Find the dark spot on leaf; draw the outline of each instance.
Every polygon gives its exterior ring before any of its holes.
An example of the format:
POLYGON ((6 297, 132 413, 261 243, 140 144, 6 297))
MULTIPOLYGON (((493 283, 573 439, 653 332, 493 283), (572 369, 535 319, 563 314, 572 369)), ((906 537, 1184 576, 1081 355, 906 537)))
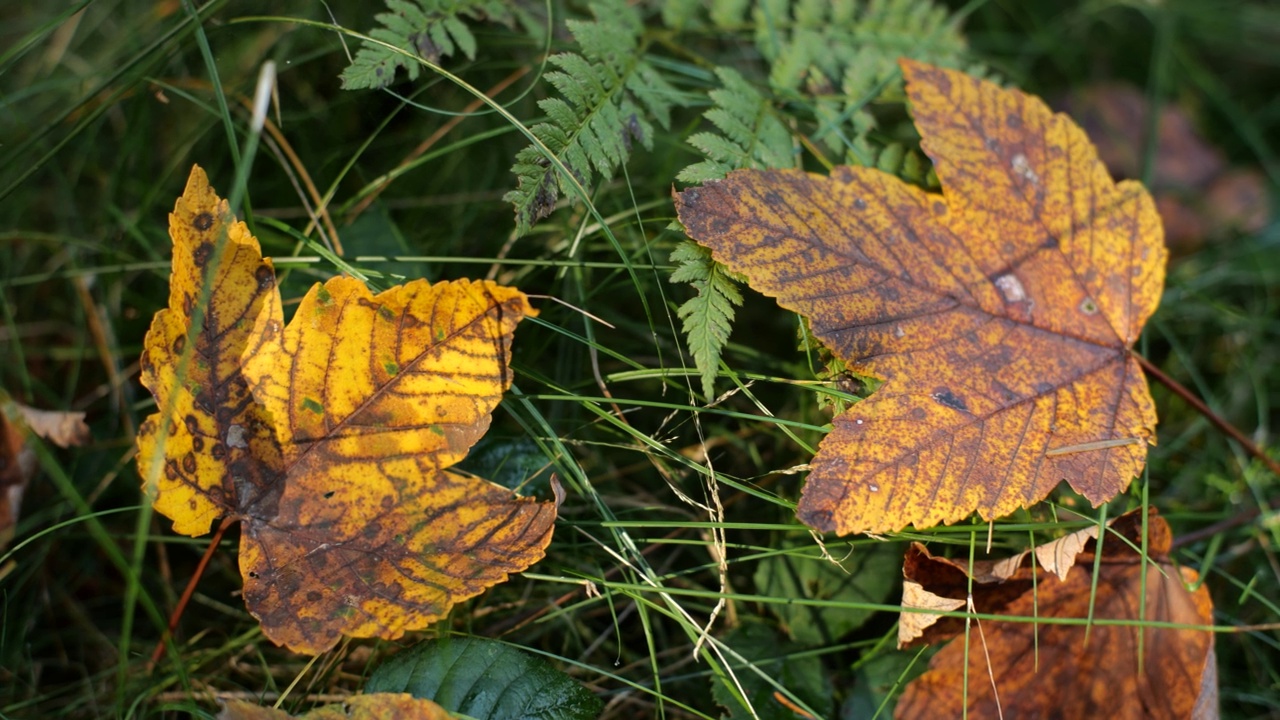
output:
POLYGON ((226 449, 224 445, 220 443, 215 443, 211 449, 211 455, 216 460, 221 460, 225 458, 226 454, 226 449))
POLYGON ((334 495, 336 491, 328 491, 323 494, 324 499, 331 499, 334 495))
POLYGON ((164 474, 167 479, 171 480, 177 480, 180 476, 175 461, 167 461, 165 464, 164 474))
POLYGON ((193 438, 192 443, 193 449, 197 452, 202 452, 204 448, 204 440, 201 436, 197 436, 193 438))
POLYGON ((319 603, 323 599, 323 595, 319 591, 311 590, 306 595, 308 601, 312 603, 319 603))
POLYGON ((209 230, 214 225, 214 218, 212 214, 208 212, 202 212, 194 217, 192 224, 195 229, 202 232, 209 230))
POLYGON ((255 271, 255 277, 257 281, 259 291, 265 291, 271 289, 275 283, 275 275, 271 268, 265 265, 260 265, 255 271))
POLYGON ((956 395, 946 388, 936 388, 932 396, 938 403, 946 407, 964 412, 969 414, 969 410, 963 398, 956 395))
POLYGON ((1017 129, 1021 128, 1023 124, 1022 119, 1017 113, 1010 113, 1006 118, 1006 127, 1013 129, 1017 129))
POLYGON ((861 198, 855 198, 853 202, 854 208, 858 210, 865 210, 867 207, 867 203, 861 198))
POLYGON ((299 570, 287 569, 281 571, 278 577, 279 592, 283 596, 291 595, 297 592, 303 583, 303 575, 299 570))
POLYGON ((554 211, 558 193, 553 171, 548 170, 540 181, 527 211, 527 223, 531 226, 549 215, 554 211))
POLYGON ((196 267, 203 268, 207 263, 213 252, 213 247, 212 243, 206 242, 202 242, 196 248, 193 253, 193 261, 196 267))
POLYGON ((636 114, 632 113, 629 117, 622 137, 626 150, 630 153, 633 140, 644 144, 644 137, 643 128, 636 114))
POLYGON ((179 355, 184 351, 186 340, 186 335, 180 335, 172 342, 172 350, 175 355, 179 355))
POLYGON ((1041 381, 1034 384, 1034 389, 1037 394, 1047 394, 1055 390, 1054 384, 1045 381, 1041 381))
POLYGON ((924 74, 926 77, 925 82, 935 85, 940 93, 944 95, 950 95, 952 90, 950 77, 936 69, 932 69, 924 74))
POLYGON ((927 413, 922 407, 914 407, 907 414, 909 419, 915 421, 924 421, 927 417, 927 413))
POLYGON ((946 214, 947 209, 945 203, 938 201, 933 203, 932 209, 935 215, 939 215, 940 216, 946 214))
POLYGON ((198 419, 193 415, 187 415, 184 419, 184 424, 188 432, 194 435, 199 432, 199 426, 198 419))
POLYGON ((420 56, 435 64, 439 64, 441 57, 441 49, 430 37, 430 33, 425 31, 410 34, 408 38, 413 47, 417 50, 420 56))
POLYGON ((197 468, 197 462, 193 453, 187 453, 182 460, 182 468, 186 473, 191 474, 195 472, 197 468))
POLYGON ((801 513, 799 519, 804 523, 822 532, 827 532, 834 529, 833 518, 833 513, 828 510, 814 510, 807 513, 801 513))

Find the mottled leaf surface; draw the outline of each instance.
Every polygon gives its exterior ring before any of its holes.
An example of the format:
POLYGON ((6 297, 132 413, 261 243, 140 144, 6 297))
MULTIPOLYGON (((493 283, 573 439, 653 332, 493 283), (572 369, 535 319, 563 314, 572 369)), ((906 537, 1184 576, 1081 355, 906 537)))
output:
POLYGON ((837 167, 829 177, 792 170, 745 170, 676 196, 679 218, 693 237, 758 290, 809 318, 813 332, 856 372, 885 379, 882 389, 838 417, 816 456, 797 512, 803 521, 822 532, 883 532, 955 522, 977 511, 988 520, 1038 502, 1063 479, 1097 505, 1123 490, 1142 466, 1157 420, 1145 379, 1130 349, 1162 292, 1166 253, 1159 219, 1148 192, 1135 182, 1113 183, 1081 129, 1036 98, 947 70, 903 60, 916 125, 945 192, 934 195, 873 168, 837 167))
POLYGON ((521 497, 485 480, 448 471, 487 430, 491 413, 510 384, 510 343, 517 322, 534 312, 521 292, 486 281, 412 282, 373 296, 360 281, 341 277, 311 288, 286 327, 271 265, 241 222, 237 224, 197 167, 170 221, 176 250, 170 308, 158 314, 146 341, 142 375, 161 409, 145 423, 138 442, 143 481, 155 481, 155 509, 174 520, 175 531, 195 536, 208 531, 211 520, 223 515, 242 522, 241 566, 246 604, 270 639, 300 652, 317 653, 332 647, 342 636, 394 638, 438 620, 456 603, 476 595, 540 559, 551 535, 556 506, 521 497), (201 287, 208 287, 207 312, 201 312, 201 287))

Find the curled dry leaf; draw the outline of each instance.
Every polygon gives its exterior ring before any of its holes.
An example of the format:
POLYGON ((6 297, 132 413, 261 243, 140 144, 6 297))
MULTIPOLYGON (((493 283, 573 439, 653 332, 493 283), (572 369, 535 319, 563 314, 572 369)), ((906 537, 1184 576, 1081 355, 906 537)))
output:
POLYGON ((835 419, 833 431, 822 441, 797 511, 802 521, 820 531, 876 533, 955 522, 977 511, 988 520, 1040 501, 1063 479, 1096 505, 1117 495, 1142 467, 1157 418, 1143 374, 1130 349, 1160 299, 1166 258, 1162 230, 1151 197, 1139 183, 1113 183, 1081 129, 1064 116, 1052 113, 1039 99, 947 70, 902 60, 916 123, 945 193, 934 195, 872 168, 837 167, 828 178, 795 170, 741 171, 676 196, 679 218, 692 236, 757 289, 810 319, 812 331, 856 372, 885 379, 879 391, 835 419))
POLYGON ((391 639, 440 619, 457 602, 476 595, 540 559, 551 537, 556 505, 518 497, 492 482, 448 471, 488 429, 491 413, 510 384, 509 348, 516 323, 535 312, 521 292, 486 281, 413 282, 373 295, 357 280, 338 277, 311 289, 286 327, 272 267, 243 223, 236 222, 197 166, 170 219, 175 248, 169 308, 158 313, 146 339, 141 376, 161 411, 147 419, 139 434, 139 468, 157 510, 173 520, 176 532, 194 536, 208 532, 211 521, 223 515, 242 522, 241 566, 246 604, 270 639, 300 652, 317 653, 332 647, 342 635, 391 639), (199 310, 201 287, 210 287, 207 311, 199 310))
MULTIPOLYGON (((28 432, 34 434, 64 448, 83 445, 91 439, 89 427, 84 422, 85 412, 49 411, 39 410, 13 401, 4 391, 0 390, 0 549, 11 539, 19 517, 22 497, 36 467, 36 455, 27 443, 28 432)), ((5 573, 0 568, 0 577, 5 573)))
MULTIPOLYGON (((1079 533, 1072 542, 1079 550, 1062 579, 1042 566, 1033 567, 1028 553, 1020 554, 1016 569, 1005 562, 1006 579, 988 573, 994 564, 974 568, 973 597, 976 612, 1021 617, 1023 621, 983 621, 971 627, 967 659, 963 640, 957 638, 933 657, 927 672, 908 685, 895 711, 896 718, 975 717, 997 717, 1118 718, 1216 718, 1216 678, 1211 631, 1138 625, 1142 622, 1206 626, 1212 624, 1212 604, 1206 587, 1190 590, 1198 582, 1195 571, 1176 567, 1167 559, 1172 538, 1168 525, 1153 511, 1148 517, 1147 560, 1134 549, 1141 546, 1142 514, 1134 511, 1115 520, 1104 538, 1095 597, 1091 593, 1097 540, 1079 533), (1134 624, 1084 624, 1090 613, 1095 621, 1130 621, 1134 624), (1050 622, 1068 618, 1082 621, 1076 625, 1050 622)), ((930 556, 919 547, 911 552, 904 569, 909 582, 940 598, 962 597, 968 583, 967 564, 930 556)), ((919 642, 937 642, 964 632, 964 619, 946 618, 926 630, 919 642)), ((1069 545, 1060 545, 1044 554, 1065 559, 1069 545)))

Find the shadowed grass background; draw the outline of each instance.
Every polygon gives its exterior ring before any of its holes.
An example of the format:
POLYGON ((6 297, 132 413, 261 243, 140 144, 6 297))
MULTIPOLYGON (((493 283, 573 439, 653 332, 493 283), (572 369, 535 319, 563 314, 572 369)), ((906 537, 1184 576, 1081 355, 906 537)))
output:
MULTIPOLYGON (((773 691, 823 717, 869 717, 916 655, 892 650, 900 556, 906 539, 922 539, 963 556, 985 549, 987 526, 956 526, 881 540, 859 537, 825 545, 851 572, 835 573, 792 513, 803 472, 830 416, 812 370, 822 364, 798 350, 797 319, 748 291, 716 385, 729 396, 707 407, 673 313, 690 290, 668 284, 672 178, 702 157, 685 141, 700 125, 714 64, 732 65, 762 88, 767 68, 743 33, 675 41, 655 15, 661 3, 640 4, 661 70, 688 103, 611 181, 586 188, 613 237, 580 204, 560 210, 521 239, 503 196, 513 185, 512 160, 528 139, 491 111, 455 120, 474 96, 430 72, 389 92, 342 92, 337 77, 349 60, 339 34, 283 20, 245 20, 262 11, 255 3, 103 0, 66 6, 15 0, 0 9, 0 387, 32 406, 88 411, 95 442, 72 452, 37 446, 41 469, 26 491, 17 531, 0 569, 0 717, 213 716, 216 697, 258 698, 296 712, 361 689, 365 675, 393 648, 384 643, 352 642, 312 662, 266 643, 242 604, 233 532, 208 568, 167 655, 151 670, 146 661, 207 542, 173 536, 163 519, 144 513, 133 456, 133 432, 154 406, 136 380, 142 336, 169 293, 167 218, 192 163, 200 163, 277 261, 286 303, 343 267, 324 258, 332 251, 379 288, 406 278, 492 277, 531 293, 554 296, 601 319, 547 299, 515 338, 515 383, 470 471, 541 493, 553 471, 570 492, 545 562, 455 611, 442 630, 499 638, 545 655, 606 699, 605 717, 715 718, 740 681, 757 677, 727 650, 749 657, 781 687, 749 694, 762 717, 788 717, 773 691), (265 60, 278 66, 279 107, 239 187, 253 87, 265 60), (715 610, 714 643, 693 654, 696 634, 715 610)), ((1010 82, 1052 100, 1101 80, 1128 80, 1155 102, 1183 105, 1232 164, 1259 169, 1273 203, 1280 180, 1274 141, 1280 134, 1280 13, 1267 3, 1182 0, 1155 5, 995 1, 955 4, 974 57, 1010 82)), ((1144 353, 1265 447, 1271 443, 1280 388, 1270 372, 1280 353, 1280 229, 1273 220, 1257 231, 1233 233, 1175 257, 1165 297, 1144 338, 1144 353)), ((1111 517, 1148 497, 1183 535, 1262 507, 1261 517, 1181 546, 1173 559, 1199 569, 1214 592, 1219 626, 1280 621, 1280 536, 1271 513, 1278 481, 1160 386, 1154 386, 1161 423, 1148 474, 1107 510, 1111 517)), ((504 85, 496 97, 526 126, 541 120, 543 38, 482 22, 477 60, 451 59, 445 65, 480 93, 504 85)), ((1280 718, 1280 637, 1273 628, 1217 636, 1224 716, 1280 718)), ((1079 528, 1100 513, 1059 493, 1054 502, 995 524, 996 553, 1079 528)), ((378 5, 294 3, 271 8, 274 14, 367 32, 378 5)), ((543 23, 550 11, 552 51, 570 47, 562 20, 585 15, 580 6, 555 2, 528 8, 543 23)), ((877 143, 912 140, 899 108, 886 107, 877 143)), ((813 112, 801 96, 775 99, 784 116, 808 118, 813 112)), ((1155 141, 1148 141, 1143 172, 1152 173, 1155 141)))

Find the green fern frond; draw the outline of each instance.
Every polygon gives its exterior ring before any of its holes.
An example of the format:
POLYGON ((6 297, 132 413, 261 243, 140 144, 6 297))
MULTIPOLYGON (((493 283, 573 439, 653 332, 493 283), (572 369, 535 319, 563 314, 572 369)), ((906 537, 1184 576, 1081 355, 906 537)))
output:
POLYGON ((717 375, 722 351, 729 338, 735 313, 735 306, 742 306, 743 298, 735 283, 744 282, 745 278, 732 272, 714 260, 709 250, 687 239, 676 246, 669 259, 678 266, 668 280, 673 283, 688 282, 698 293, 681 306, 677 312, 701 378, 704 392, 709 401, 714 398, 714 381, 717 375))
MULTIPOLYGON (((383 26, 369 31, 370 37, 435 63, 460 51, 469 59, 474 59, 477 48, 476 38, 461 18, 466 17, 476 20, 487 19, 512 25, 517 15, 514 3, 498 0, 386 0, 386 6, 391 12, 378 14, 374 17, 383 26)), ((394 81, 398 70, 404 67, 410 80, 417 80, 422 67, 410 58, 382 45, 366 43, 341 75, 343 89, 384 88, 394 81)))
MULTIPOLYGON (((714 105, 702 115, 722 133, 702 132, 691 136, 688 141, 708 158, 687 167, 676 176, 681 182, 702 183, 722 178, 732 170, 744 168, 774 168, 795 166, 795 155, 791 134, 778 117, 770 101, 734 70, 721 67, 716 72, 722 87, 708 93, 714 105)), ((710 251, 688 240, 677 246, 669 259, 680 266, 670 276, 670 282, 689 282, 698 293, 677 310, 708 399, 713 399, 713 382, 718 372, 721 355, 731 331, 735 305, 741 305, 741 295, 734 282, 742 279, 712 258, 710 251)))
POLYGON ((709 92, 714 106, 703 114, 722 134, 703 132, 691 136, 688 141, 706 156, 707 160, 687 167, 676 176, 682 182, 697 183, 722 178, 731 170, 743 168, 774 168, 795 166, 795 154, 791 134, 778 117, 771 103, 736 71, 726 68, 718 68, 716 73, 723 87, 709 92))
MULTIPOLYGON (((596 174, 607 181, 628 158, 634 141, 651 150, 654 132, 650 120, 667 129, 671 108, 679 102, 679 94, 645 59, 639 39, 644 28, 637 10, 621 0, 604 0, 591 4, 594 21, 567 21, 582 54, 568 52, 555 55, 547 61, 558 69, 545 76, 563 98, 547 98, 538 103, 549 119, 529 129, 564 166, 579 184, 588 185, 596 174)), ((517 187, 503 198, 514 205, 519 235, 524 233, 554 209, 557 198, 570 184, 538 146, 532 145, 519 152, 511 171, 517 176, 517 187)))
POLYGON ((850 164, 875 165, 878 153, 869 138, 876 128, 876 120, 867 107, 885 97, 897 99, 903 94, 896 61, 903 56, 941 66, 962 68, 982 76, 981 68, 967 62, 967 44, 956 21, 945 8, 931 0, 717 0, 701 7, 678 1, 663 13, 670 27, 680 29, 709 23, 722 31, 740 32, 746 29, 767 66, 768 84, 777 98, 809 105, 818 128, 812 137, 850 164), (743 24, 745 14, 751 17, 750 25, 743 24))

